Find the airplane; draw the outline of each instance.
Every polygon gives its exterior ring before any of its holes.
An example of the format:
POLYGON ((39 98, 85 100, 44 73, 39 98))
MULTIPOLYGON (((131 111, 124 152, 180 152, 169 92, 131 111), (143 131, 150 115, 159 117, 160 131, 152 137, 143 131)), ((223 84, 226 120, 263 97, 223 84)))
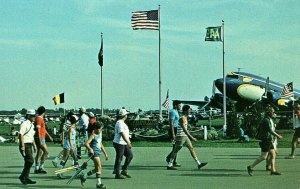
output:
MULTIPOLYGON (((282 110, 286 110, 291 109, 292 104, 293 100, 298 101, 300 98, 300 90, 296 89, 293 89, 294 99, 290 98, 281 98, 281 92, 285 85, 256 75, 244 72, 232 72, 226 75, 226 101, 228 106, 227 110, 231 110, 228 104, 231 102, 235 102, 237 111, 241 111, 247 106, 251 104, 256 101, 263 101, 264 103, 268 103, 282 110)), ((204 109, 212 107, 223 109, 223 77, 218 79, 214 80, 212 94, 211 98, 205 97, 204 101, 195 101, 177 100, 184 104, 196 105, 200 107, 200 109, 204 109), (216 88, 222 93, 215 93, 215 88, 216 88)))

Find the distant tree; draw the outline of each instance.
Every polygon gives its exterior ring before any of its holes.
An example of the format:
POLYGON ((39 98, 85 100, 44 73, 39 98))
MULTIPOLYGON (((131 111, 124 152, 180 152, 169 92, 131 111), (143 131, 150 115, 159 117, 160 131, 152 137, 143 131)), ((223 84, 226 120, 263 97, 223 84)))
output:
POLYGON ((264 109, 262 104, 260 101, 256 101, 251 105, 246 107, 242 115, 243 118, 241 127, 249 137, 253 137, 254 138, 256 134, 258 126, 264 115, 264 109))

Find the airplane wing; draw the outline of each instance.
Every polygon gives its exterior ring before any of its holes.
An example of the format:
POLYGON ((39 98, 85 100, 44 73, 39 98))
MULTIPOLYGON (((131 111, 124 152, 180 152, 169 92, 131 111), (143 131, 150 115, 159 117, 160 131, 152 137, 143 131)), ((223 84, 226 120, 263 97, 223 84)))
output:
POLYGON ((175 100, 178 101, 183 104, 193 105, 196 106, 203 107, 209 103, 209 101, 195 101, 181 100, 175 100))

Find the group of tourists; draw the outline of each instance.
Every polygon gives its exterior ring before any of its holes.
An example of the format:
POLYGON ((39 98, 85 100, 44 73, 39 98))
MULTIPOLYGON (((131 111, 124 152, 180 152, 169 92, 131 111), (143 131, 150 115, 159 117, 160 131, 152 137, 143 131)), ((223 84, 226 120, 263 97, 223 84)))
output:
MULTIPOLYGON (((52 162, 54 166, 61 169, 64 168, 69 157, 73 159, 72 163, 74 167, 79 167, 78 159, 82 159, 81 152, 81 147, 85 145, 89 157, 94 161, 94 168, 86 173, 82 173, 80 176, 81 183, 83 186, 87 178, 87 177, 96 174, 96 188, 104 189, 107 187, 101 182, 102 166, 100 156, 102 153, 108 161, 108 155, 102 143, 102 130, 104 126, 102 122, 97 121, 93 113, 91 112, 87 113, 85 108, 79 108, 79 117, 72 112, 69 112, 64 119, 61 136, 63 149, 52 162), (76 142, 79 138, 80 142, 76 142)), ((47 145, 46 144, 46 135, 53 142, 53 138, 48 134, 44 118, 46 108, 42 106, 35 111, 34 109, 28 109, 26 113, 26 120, 20 125, 19 138, 19 149, 21 154, 24 159, 24 167, 19 179, 23 185, 32 184, 36 184, 36 181, 31 180, 29 176, 30 170, 35 161, 35 174, 48 174, 44 167, 45 161, 49 154, 47 145), (36 152, 36 156, 34 160, 33 153, 36 152)), ((123 108, 118 111, 116 124, 115 125, 115 135, 113 141, 113 145, 115 149, 116 156, 113 173, 116 179, 120 179, 131 178, 128 172, 128 167, 133 157, 133 154, 131 150, 132 145, 129 136, 129 129, 125 122, 128 112, 123 108), (123 156, 125 156, 125 161, 122 167, 121 166, 123 156)), ((58 174, 58 177, 63 178, 62 174, 58 174)))
MULTIPOLYGON (((96 188, 103 189, 107 187, 101 182, 102 166, 100 156, 102 153, 107 161, 109 157, 102 143, 102 131, 104 127, 103 123, 97 120, 92 112, 86 112, 86 108, 79 108, 79 115, 75 115, 73 112, 69 112, 64 119, 62 130, 62 150, 52 162, 55 167, 64 168, 70 156, 73 160, 73 166, 79 166, 78 160, 82 158, 81 147, 85 146, 89 157, 94 161, 94 168, 80 175, 81 184, 84 185, 88 177, 96 173, 96 188)), ((41 106, 36 111, 33 109, 28 109, 26 113, 26 120, 21 124, 19 134, 19 149, 21 154, 24 159, 24 167, 19 179, 24 185, 33 184, 37 182, 30 179, 29 174, 31 168, 35 161, 35 174, 48 174, 43 165, 49 153, 46 141, 46 136, 52 141, 52 137, 48 134, 44 118, 45 114, 45 107, 41 106), (37 152, 34 159, 33 152, 37 152)), ((208 164, 206 162, 200 161, 191 142, 198 140, 190 134, 187 127, 189 114, 191 113, 191 107, 187 105, 182 106, 182 114, 180 117, 179 112, 182 104, 178 101, 173 101, 173 108, 169 113, 169 135, 172 142, 172 149, 166 158, 167 164, 167 170, 175 170, 181 166, 178 162, 176 156, 185 143, 199 170, 208 164)), ((282 175, 276 169, 275 162, 277 151, 277 139, 283 138, 275 130, 276 126, 274 122, 276 115, 273 106, 267 106, 265 110, 265 116, 258 126, 257 138, 260 140, 259 145, 261 149, 261 154, 252 164, 247 166, 247 173, 252 176, 256 165, 265 160, 266 160, 266 170, 270 171, 270 175, 282 175)), ((115 150, 115 159, 113 173, 116 179, 132 178, 128 172, 128 168, 133 158, 132 147, 129 135, 129 129, 125 122, 128 113, 125 108, 118 110, 113 141, 113 146, 115 150), (125 159, 123 166, 121 166, 123 155, 125 159)), ((295 132, 292 141, 292 147, 291 154, 285 158, 293 159, 295 150, 299 142, 300 134, 300 104, 295 104, 295 113, 297 117, 296 121, 295 132)), ((59 173, 57 177, 63 177, 59 173)))

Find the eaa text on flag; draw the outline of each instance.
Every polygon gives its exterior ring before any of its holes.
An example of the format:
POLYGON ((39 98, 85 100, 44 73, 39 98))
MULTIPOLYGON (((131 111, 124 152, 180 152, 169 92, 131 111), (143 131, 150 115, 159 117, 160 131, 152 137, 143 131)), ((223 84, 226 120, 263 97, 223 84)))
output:
POLYGON ((158 21, 159 15, 159 11, 157 10, 151 10, 149 11, 138 11, 132 12, 131 23, 133 30, 143 29, 144 30, 159 30, 159 19, 158 21))
POLYGON ((62 93, 53 97, 54 104, 57 105, 63 103, 64 103, 64 93, 62 93))
POLYGON ((222 29, 222 27, 220 26, 216 27, 208 27, 207 30, 206 34, 205 41, 222 41, 221 35, 222 29))

